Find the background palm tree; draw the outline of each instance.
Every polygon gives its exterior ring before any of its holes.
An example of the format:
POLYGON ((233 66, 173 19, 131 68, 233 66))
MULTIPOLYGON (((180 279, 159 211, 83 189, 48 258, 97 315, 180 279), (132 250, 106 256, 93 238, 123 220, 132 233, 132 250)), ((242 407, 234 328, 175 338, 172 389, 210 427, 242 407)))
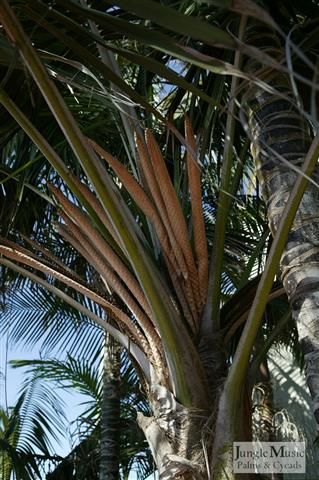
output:
MULTIPOLYGON (((116 381, 119 385, 118 395, 109 405, 110 385, 114 364, 110 362, 107 345, 103 347, 103 332, 87 318, 66 304, 51 296, 44 290, 33 286, 28 282, 24 282, 22 286, 13 284, 6 295, 6 304, 1 316, 1 327, 4 335, 8 331, 10 343, 21 348, 36 346, 42 359, 58 355, 62 360, 37 360, 12 362, 13 367, 27 367, 25 384, 21 395, 28 398, 29 417, 33 414, 43 416, 44 430, 49 437, 56 424, 54 418, 41 409, 45 401, 45 395, 50 381, 64 389, 74 390, 94 399, 89 406, 83 405, 83 410, 77 422, 80 427, 81 435, 76 429, 72 443, 76 446, 64 459, 55 454, 51 442, 46 452, 39 453, 34 448, 33 436, 27 438, 28 453, 21 459, 29 464, 31 479, 36 467, 40 472, 53 470, 50 479, 63 475, 80 479, 98 477, 98 466, 110 473, 114 467, 108 460, 99 457, 106 451, 109 455, 112 436, 104 434, 102 437, 103 419, 107 429, 110 422, 117 424, 117 432, 115 450, 120 449, 120 469, 117 465, 117 476, 120 470, 123 478, 127 478, 132 469, 137 472, 140 478, 146 477, 153 471, 154 465, 143 437, 137 426, 135 418, 135 409, 148 412, 143 393, 137 385, 138 380, 127 355, 121 355, 121 372, 119 372, 119 363, 115 365, 116 381), (35 383, 45 382, 44 386, 34 402, 32 394, 35 383), (114 401, 122 404, 119 411, 110 410, 114 401), (104 450, 100 444, 102 438, 106 444, 104 450), (85 345, 80 343, 84 335, 86 339, 85 345)), ((21 463, 14 461, 10 467, 19 478, 21 463)), ((11 447, 15 449, 15 459, 22 455, 20 443, 16 445, 11 442, 11 447)), ((14 417, 25 423, 25 415, 20 413, 20 398, 17 403, 19 407, 14 417)), ((64 418, 63 427, 64 437, 67 430, 67 422, 64 418)), ((56 435, 62 435, 62 428, 56 435)), ((96 313, 103 314, 95 308, 96 313)), ((73 258, 69 251, 69 259, 73 258)))
MULTIPOLYGON (((29 284, 16 277, 13 283, 9 284, 11 278, 6 270, 1 270, 4 276, 2 282, 10 286, 10 294, 3 297, 3 301, 6 306, 1 325, 3 332, 10 331, 10 342, 30 347, 41 341, 41 355, 47 356, 53 353, 61 353, 65 350, 85 358, 96 356, 101 349, 102 339, 100 329, 85 318, 56 299, 45 294, 45 291, 37 291, 37 297, 33 299, 34 291, 28 296, 29 284), (24 291, 21 297, 18 292, 11 303, 12 293, 17 289, 24 291), (79 345, 80 339, 83 333, 86 337, 85 345, 79 345)), ((27 219, 19 207, 22 198, 22 205, 35 204, 45 177, 59 186, 60 182, 45 159, 34 150, 28 139, 21 134, 3 110, 3 120, 8 126, 4 140, 2 169, 4 174, 3 183, 4 202, 2 227, 4 233, 15 230, 34 237, 47 242, 50 237, 50 248, 71 267, 87 277, 91 277, 90 267, 86 274, 83 260, 71 249, 67 249, 55 238, 50 226, 54 214, 47 203, 43 201, 44 209, 29 209, 27 219), (31 160, 26 164, 22 163, 23 154, 30 154, 31 160), (45 215, 47 220, 44 224, 38 220, 45 215), (19 171, 25 176, 19 180, 19 171), (17 179, 21 182, 16 189, 17 179)), ((104 132, 107 124, 110 145, 117 151, 126 150, 121 129, 120 112, 127 107, 121 103, 121 110, 113 109, 112 118, 100 119, 104 108, 112 109, 112 97, 108 91, 103 91, 94 101, 91 90, 88 95, 89 101, 85 115, 78 108, 77 98, 71 93, 68 103, 74 114, 80 118, 82 125, 86 122, 87 133, 94 128, 96 134, 104 132)), ((153 464, 149 462, 149 456, 145 454, 145 445, 136 438, 137 427, 133 428, 134 421, 122 433, 118 440, 121 445, 121 470, 126 477, 132 465, 143 476, 153 469, 153 464), (127 458, 123 444, 124 437, 131 458, 127 458), (136 462, 139 454, 140 461, 136 462)), ((52 140, 62 157, 76 169, 77 167, 61 134, 57 131, 54 121, 47 119, 46 132, 56 132, 52 140)), ((26 109, 36 109, 39 127, 42 128, 41 119, 48 116, 41 102, 27 102, 32 96, 32 91, 30 97, 26 97, 26 109)), ((61 469, 70 468, 71 453, 67 460, 57 469, 57 475, 61 474, 61 469)), ((110 467, 105 456, 100 460, 101 468, 106 472, 110 467)), ((109 441, 104 434, 104 443, 107 448, 98 450, 103 456, 103 450, 110 451, 109 441)), ((85 453, 93 444, 91 439, 80 443, 86 446, 85 453)), ((124 421, 113 413, 113 421, 120 423, 124 421)), ((100 428, 93 439, 96 444, 100 428)), ((83 474, 77 467, 78 478, 83 474)), ((111 372, 109 366, 105 381, 111 372)), ((108 422, 109 414, 102 417, 108 422)), ((114 445, 115 449, 119 449, 120 445, 114 445)), ((95 462, 94 469, 97 475, 95 462)), ((90 280, 96 282, 97 278, 90 280)))
MULTIPOLYGON (((57 273, 57 260, 47 257, 46 264, 18 247, 4 242, 1 251, 9 260, 1 259, 2 263, 44 284, 41 276, 11 263, 12 258, 45 274, 53 276, 99 303, 111 313, 118 327, 103 324, 131 353, 139 365, 153 411, 153 418, 138 418, 152 447, 154 436, 161 436, 160 449, 152 451, 163 478, 183 472, 202 478, 206 475, 205 452, 217 479, 222 477, 221 468, 225 468, 232 479, 229 451, 233 438, 249 438, 249 431, 243 431, 243 417, 249 409, 249 394, 260 357, 256 353, 256 336, 288 232, 306 184, 306 177, 299 177, 290 202, 290 212, 284 211, 266 266, 263 255, 267 236, 266 229, 261 226, 259 238, 246 238, 244 244, 253 243, 242 257, 243 268, 230 268, 223 265, 226 227, 236 226, 238 202, 231 201, 239 192, 249 206, 241 161, 249 161, 248 144, 244 139, 245 117, 238 123, 235 96, 241 98, 253 141, 259 145, 261 138, 253 136, 253 124, 248 110, 254 108, 249 97, 241 95, 247 90, 247 82, 257 83, 256 92, 267 104, 280 96, 291 103, 295 100, 288 90, 278 92, 268 76, 270 66, 287 84, 285 66, 262 51, 241 42, 247 29, 244 16, 239 22, 239 13, 262 19, 267 26, 261 42, 267 46, 269 28, 287 32, 295 18, 310 33, 301 48, 310 58, 316 46, 316 26, 306 21, 317 12, 316 4, 305 3, 301 9, 281 2, 276 24, 266 13, 250 2, 232 4, 228 10, 200 6, 191 2, 181 2, 179 10, 153 2, 116 1, 107 11, 64 0, 50 10, 40 1, 26 6, 17 1, 18 11, 26 31, 34 33, 34 21, 47 34, 37 38, 36 47, 41 50, 51 37, 71 50, 62 59, 68 58, 68 67, 75 59, 94 71, 94 79, 107 86, 110 82, 136 103, 144 126, 153 126, 159 141, 163 139, 164 129, 157 121, 162 120, 171 133, 166 149, 167 168, 161 158, 160 149, 151 133, 137 139, 137 151, 131 151, 128 169, 109 155, 107 140, 93 136, 94 142, 87 144, 55 87, 49 80, 34 51, 5 2, 0 11, 6 30, 15 43, 62 129, 97 197, 70 175, 60 160, 2 90, 1 101, 42 150, 78 200, 73 202, 53 188, 54 195, 63 209, 61 216, 66 224, 58 227, 61 234, 81 253, 128 306, 131 314, 118 308, 113 298, 72 277, 65 266, 57 273), (132 78, 125 78, 126 84, 97 57, 95 49, 96 42, 127 61, 140 64, 139 80, 145 68, 178 83, 180 88, 158 99, 163 102, 156 109, 132 89, 132 78), (211 219, 215 217, 209 280, 208 275, 207 237, 203 225, 199 175, 195 158, 204 165, 202 179, 210 181, 204 172, 213 170, 220 181, 220 193, 204 190, 204 203, 211 203, 211 219), (196 134, 197 149, 190 122, 186 120, 186 135, 183 139, 181 128, 183 110, 190 110, 196 134), (215 436, 202 439, 198 434, 198 413, 215 436), (166 69, 173 66, 172 58, 178 58, 186 72, 184 77, 166 69), (96 22, 101 31, 93 33, 86 28, 87 19, 96 22), (104 168, 89 146, 108 161, 109 166, 104 168), (227 310, 233 313, 232 323, 221 323, 227 310), (258 269, 264 270, 261 280, 249 281, 258 269), (143 44, 142 56, 128 37, 143 44), (244 72, 241 66, 244 54, 253 60, 245 63, 244 72), (249 360, 251 366, 248 386, 246 374, 249 360), (107 174, 112 169, 116 188, 107 174), (226 370, 231 363, 231 369, 223 386, 226 370), (185 175, 185 147, 187 151, 187 175, 185 175), (193 428, 195 408, 197 430, 193 428), (220 312, 221 297, 226 304, 220 312), (225 25, 236 35, 228 35, 225 25), (220 392, 217 420, 215 413, 220 392), (247 318, 245 329, 238 330, 247 318), (231 82, 225 73, 234 75, 231 82), (185 430, 180 430, 180 417, 185 430), (227 115, 223 105, 228 102, 227 115), (153 24, 163 27, 160 31, 153 24)), ((288 41, 288 72, 293 79, 292 59, 300 95, 306 97, 309 86, 315 87, 308 77, 313 65, 299 65, 300 52, 288 41)), ((315 142, 307 154, 305 171, 308 176, 317 161, 317 150, 315 142)), ((84 312, 83 306, 52 283, 45 286, 84 312)), ((298 102, 294 112, 300 126, 301 107, 298 102)), ((283 293, 280 287, 273 290, 270 299, 283 293)), ((86 314, 100 323, 100 318, 85 309, 86 314)), ((310 106, 315 113, 315 93, 310 106)), ((256 31, 256 25, 250 21, 249 28, 256 31)), ((261 213, 262 208, 258 202, 254 207, 261 213)), ((238 259, 238 249, 232 259, 238 259)))
MULTIPOLYGON (((110 406, 108 394, 108 403, 103 399, 105 379, 100 375, 98 362, 94 366, 89 362, 68 356, 64 361, 54 359, 50 360, 28 360, 12 361, 13 367, 26 369, 25 391, 33 391, 35 382, 43 381, 48 387, 52 382, 55 388, 59 387, 65 390, 75 390, 85 395, 82 412, 79 420, 80 440, 66 457, 45 455, 32 458, 36 466, 38 461, 40 466, 45 467, 46 478, 50 479, 61 478, 62 473, 67 478, 87 479, 104 477, 100 470, 102 465, 108 475, 119 475, 119 466, 112 470, 108 467, 109 459, 100 461, 101 440, 101 430, 103 426, 103 409, 110 406)), ((144 398, 138 386, 138 379, 127 358, 122 359, 123 370, 120 388, 121 412, 107 412, 106 425, 109 425, 110 419, 117 424, 119 439, 116 443, 116 447, 120 449, 120 464, 121 478, 128 478, 131 471, 135 471, 139 478, 146 478, 153 470, 153 463, 145 441, 135 422, 135 409, 148 413, 148 408, 144 398)), ((109 443, 113 440, 108 432, 104 432, 104 437, 109 443)), ((34 412, 38 412, 39 406, 31 404, 34 412)), ((112 445, 108 445, 108 453, 112 452, 112 445)), ((49 426, 51 422, 49 417, 45 417, 49 426)), ((28 445, 32 445, 32 437, 28 441, 28 445)), ((106 382, 110 382, 109 375, 106 382)), ((110 394, 109 388, 106 393, 110 394)), ((66 406, 61 405, 61 409, 66 406)))

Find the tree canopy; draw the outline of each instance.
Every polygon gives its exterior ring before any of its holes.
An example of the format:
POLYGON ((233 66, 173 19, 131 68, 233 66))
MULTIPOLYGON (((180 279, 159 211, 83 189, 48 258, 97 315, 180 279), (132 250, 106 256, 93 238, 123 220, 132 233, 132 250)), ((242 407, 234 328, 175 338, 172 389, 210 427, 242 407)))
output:
MULTIPOLYGON (((269 382, 269 371, 265 378, 268 350, 274 345, 287 345, 301 362, 305 360, 308 383, 316 409, 318 383, 316 318, 318 173, 317 102, 318 3, 314 2, 188 1, 118 0, 114 2, 58 0, 51 4, 38 0, 28 2, 4 0, 0 6, 1 132, 1 268, 4 310, 2 328, 7 329, 6 310, 9 304, 46 305, 40 314, 22 313, 11 326, 12 339, 33 342, 45 337, 46 346, 79 350, 81 361, 98 350, 96 342, 106 330, 128 353, 150 408, 137 416, 162 478, 233 478, 230 452, 234 439, 249 440, 259 433, 253 430, 252 390, 259 381, 269 382), (70 324, 64 321, 66 314, 77 332, 68 343, 70 324), (34 299, 29 282, 37 283, 34 299), (14 292, 17 287, 26 293, 22 298, 14 292)), ((59 370, 64 380, 62 364, 43 363, 42 376, 59 370)))

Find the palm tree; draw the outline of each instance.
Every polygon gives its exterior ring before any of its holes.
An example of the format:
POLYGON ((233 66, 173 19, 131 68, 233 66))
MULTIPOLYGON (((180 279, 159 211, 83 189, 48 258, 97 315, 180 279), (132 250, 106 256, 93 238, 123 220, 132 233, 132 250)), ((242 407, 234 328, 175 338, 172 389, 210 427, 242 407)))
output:
MULTIPOLYGON (((315 130, 296 106, 288 75, 281 73, 275 74, 266 72, 263 78, 275 91, 270 93, 254 87, 244 96, 244 108, 248 118, 249 128, 252 133, 252 149, 258 170, 258 175, 264 198, 267 203, 269 224, 273 234, 277 231, 288 198, 298 177, 296 169, 301 169, 305 157, 310 148, 315 130)), ((317 265, 316 254, 318 240, 314 228, 317 221, 318 199, 318 189, 316 184, 310 183, 307 188, 297 212, 280 261, 281 279, 291 303, 292 313, 298 328, 299 339, 305 360, 308 383, 314 402, 314 416, 319 422, 319 412, 316 407, 319 393, 317 385, 318 367, 317 359, 318 353, 316 328, 316 289, 311 286, 315 282, 317 265)), ((282 55, 282 49, 279 37, 274 34, 263 50, 279 60, 282 55)), ((317 166, 312 174, 312 180, 317 181, 318 173, 317 166)), ((246 66, 249 71, 259 67, 251 63, 246 66)), ((317 146, 315 142, 312 147, 314 156, 317 154, 317 146)), ((256 40, 251 38, 252 45, 256 40)), ((253 33, 257 35, 258 29, 253 33)))
MULTIPOLYGON (((153 470, 153 463, 148 450, 147 445, 136 424, 135 417, 135 409, 149 413, 144 396, 138 385, 138 379, 128 357, 121 355, 121 383, 117 398, 110 397, 110 372, 102 369, 102 377, 98 360, 94 362, 72 357, 69 353, 65 360, 49 359, 11 361, 11 367, 26 369, 24 381, 16 404, 8 410, 1 409, 1 478, 43 478, 45 474, 51 479, 64 477, 82 479, 100 478, 98 470, 104 466, 105 473, 119 477, 119 464, 114 471, 114 464, 108 458, 99 460, 105 450, 101 444, 101 430, 115 422, 117 426, 117 436, 115 436, 115 451, 120 447, 120 456, 121 478, 127 478, 132 469, 138 472, 140 478, 146 478, 153 470), (67 427, 64 413, 65 405, 57 392, 57 387, 63 390, 75 390, 86 396, 78 423, 81 432, 80 441, 65 458, 52 453, 52 439, 58 441, 67 427), (114 412, 114 400, 121 403, 120 412, 114 412)), ((29 299, 25 287, 23 295, 14 294, 14 304, 9 306, 11 318, 19 311, 19 322, 26 322, 30 317, 31 307, 37 305, 38 311, 44 314, 50 313, 44 292, 37 290, 37 298, 33 302, 34 291, 29 299)), ((105 431, 102 440, 108 442, 106 452, 110 455, 112 435, 105 431)), ((71 311, 64 311, 64 321, 71 311)), ((110 358, 108 354, 104 362, 109 364, 110 358)), ((89 329, 86 327, 86 338, 89 339, 89 329)), ((1 320, 7 321, 4 315, 1 320)))
MULTIPOLYGON (((87 324, 87 320, 76 315, 76 311, 71 311, 59 302, 45 295, 45 292, 38 291, 36 302, 33 296, 25 294, 29 287, 28 282, 21 284, 21 278, 9 287, 12 291, 23 288, 24 292, 23 298, 15 293, 14 305, 20 319, 13 314, 11 300, 6 311, 2 316, 1 328, 4 333, 9 328, 12 341, 32 345, 43 340, 42 348, 47 354, 58 346, 60 352, 66 348, 84 356, 97 355, 101 341, 100 329, 87 324), (79 351, 76 345, 80 330, 86 331, 87 345, 79 351), (44 315, 37 315, 39 308, 44 315), (73 342, 67 344, 71 337, 73 342)), ((27 203, 34 204, 39 195, 45 197, 39 190, 44 179, 59 182, 48 163, 35 151, 27 136, 18 132, 12 121, 4 110, 4 123, 10 121, 3 144, 3 163, 2 168, 4 175, 2 183, 7 191, 4 196, 5 204, 2 215, 2 229, 4 234, 11 230, 16 230, 29 236, 40 238, 52 236, 52 232, 48 235, 54 210, 52 212, 46 202, 42 202, 44 212, 39 208, 30 210, 26 219, 18 205, 27 203), (24 172, 22 187, 14 188, 19 172, 24 172), (21 160, 27 151, 32 159, 25 165, 21 160), (46 225, 37 220, 46 215, 46 225), (17 196, 21 197, 17 203, 17 196), (11 183, 10 188, 6 188, 11 183)), ((137 441, 136 448, 131 446, 136 440, 136 428, 130 422, 127 437, 116 429, 115 439, 108 423, 117 423, 119 427, 122 423, 119 410, 120 398, 113 400, 108 398, 112 382, 108 378, 113 376, 119 380, 119 365, 113 365, 108 356, 109 349, 106 344, 104 367, 105 393, 101 408, 103 439, 99 447, 101 478, 110 476, 119 477, 119 465, 115 466, 112 457, 117 456, 121 446, 121 471, 127 475, 131 467, 140 469, 144 476, 154 468, 149 462, 149 457, 145 453, 144 445, 137 441), (122 445, 124 436, 132 456, 129 462, 122 445), (111 409, 109 404, 115 401, 119 407, 111 409), (111 442, 115 452, 112 456, 110 449, 111 442), (142 452, 137 452, 139 445, 142 452), (140 457, 138 466, 136 460, 140 457)), ((90 106, 85 115, 87 124, 83 125, 83 115, 80 115, 82 124, 87 133, 95 126, 95 135, 100 127, 99 116, 102 110, 98 102, 90 98, 90 106)), ((75 253, 64 248, 62 253, 59 244, 52 240, 50 248, 56 250, 56 254, 78 271, 84 272, 83 259, 77 259, 75 253)), ((57 131, 53 121, 45 126, 46 136, 52 137, 52 142, 60 151, 60 155, 67 158, 69 154, 66 143, 57 131)), ((118 151, 122 147, 118 140, 122 134, 120 123, 117 118, 119 112, 115 110, 113 114, 115 120, 103 123, 103 132, 106 124, 118 151)), ((36 109, 40 118, 47 115, 40 98, 36 98, 38 102, 36 106, 26 100, 23 104, 23 108, 36 109)), ((67 103, 77 117, 79 115, 76 102, 72 102, 72 96, 67 103)), ((69 459, 58 467, 57 475, 61 474, 61 469, 70 467, 69 459)), ((4 270, 3 283, 8 283, 8 272, 4 270)), ((85 442, 87 454, 88 445, 92 447, 92 438, 85 442)), ((73 168, 77 168, 71 157, 68 161, 73 168)), ((39 121, 37 125, 43 132, 43 127, 39 121)), ((106 91, 103 100, 110 96, 106 91)), ((92 275, 89 267, 86 276, 92 275)), ((8 303, 7 293, 4 303, 8 303)), ((108 336, 108 342, 112 342, 112 338, 108 336)), ((128 112, 132 115, 132 106, 128 112)), ((120 107, 125 110, 125 104, 120 107)), ((78 467, 76 474, 80 475, 78 467)), ((68 457, 72 458, 73 452, 68 457)), ((123 121, 125 127, 125 115, 123 121)))
MULTIPOLYGON (((35 143, 77 198, 76 202, 70 200, 65 186, 60 190, 52 186, 51 191, 59 207, 60 220, 56 226, 61 236, 80 252, 100 275, 106 285, 102 291, 96 291, 50 254, 44 260, 23 246, 3 240, 1 263, 39 283, 98 323, 132 354, 146 389, 153 415, 149 418, 139 414, 139 423, 145 434, 162 478, 208 478, 210 469, 214 479, 233 478, 230 450, 234 439, 248 439, 250 434, 245 425, 252 379, 248 385, 247 369, 253 364, 256 337, 269 296, 282 294, 281 288, 270 293, 279 262, 284 270, 284 284, 288 297, 297 290, 303 295, 291 299, 309 369, 310 389, 316 401, 315 374, 316 341, 314 329, 305 325, 302 303, 315 302, 314 290, 316 242, 303 227, 315 222, 316 190, 307 183, 318 157, 318 139, 313 140, 310 125, 302 116, 301 102, 294 97, 299 84, 315 86, 302 68, 293 72, 291 63, 295 56, 308 60, 291 40, 287 41, 289 55, 286 68, 280 40, 296 12, 305 22, 317 7, 306 3, 301 11, 294 7, 291 14, 278 16, 276 23, 266 12, 250 2, 232 2, 230 12, 184 2, 180 11, 153 1, 144 2, 120 0, 104 12, 97 4, 89 8, 79 3, 61 0, 59 7, 48 10, 41 1, 23 6, 18 2, 18 10, 71 50, 70 61, 79 60, 99 73, 99 81, 110 81, 146 110, 139 112, 144 124, 149 125, 153 117, 162 120, 179 141, 170 141, 167 157, 171 162, 168 169, 155 135, 148 129, 144 135, 136 132, 135 168, 127 168, 109 153, 103 141, 85 138, 7 1, 1 4, 0 15, 7 34, 16 47, 59 124, 89 183, 90 188, 69 171, 61 159, 27 117, 2 89, 0 101, 35 143), (261 161, 260 178, 266 196, 270 225, 275 236, 260 280, 249 283, 254 261, 248 262, 242 277, 233 275, 228 290, 220 288, 225 276, 222 254, 228 217, 233 207, 231 199, 237 192, 242 167, 234 168, 234 147, 242 159, 247 158, 247 148, 237 116, 235 97, 241 98, 240 115, 250 134, 254 157, 261 161), (167 119, 130 86, 115 75, 92 52, 92 41, 127 59, 180 83, 209 104, 197 109, 195 97, 184 98, 184 107, 191 110, 197 138, 189 120, 185 120, 185 138, 170 120, 179 116, 177 94, 167 109, 167 119), (220 192, 212 210, 216 218, 209 272, 207 245, 198 158, 205 164, 211 141, 217 143, 215 152, 222 148, 220 192), (157 51, 191 64, 184 79, 167 68, 170 57, 161 63, 154 54, 144 57, 121 43, 122 35, 151 46, 157 51), (224 348, 220 306, 221 296, 239 288, 246 286, 231 326, 226 324, 228 342, 224 348), (114 325, 106 322, 61 288, 61 283, 96 302, 113 318, 114 325), (224 96, 229 100, 225 132, 218 131, 218 108, 224 96), (294 170, 285 166, 296 146, 296 139, 303 139, 298 155, 293 157, 294 170), (84 25, 85 20, 95 21, 101 32, 88 32, 84 25), (137 19, 143 17, 165 28, 162 32, 137 19), (247 28, 246 15, 263 21, 266 26, 261 29, 254 19, 247 28), (109 296, 109 288, 126 304, 127 310, 118 307, 115 295, 109 296), (225 28, 232 21, 239 39, 230 35, 225 28), (202 133, 198 126, 202 114, 208 128, 202 133), (215 73, 233 75, 231 82, 223 77, 215 80, 215 73), (44 279, 42 273, 57 278, 59 285, 44 279), (292 251, 302 258, 298 264, 290 259, 292 251), (204 92, 197 90, 202 81, 208 82, 204 92), (195 66, 207 69, 212 75, 203 73, 195 66), (198 151, 196 143, 200 138, 203 148, 198 151), (238 327, 244 322, 245 326, 239 336, 238 327), (189 86, 189 77, 199 82, 189 86), (211 23, 198 18, 197 14, 206 17, 211 23), (233 65, 231 50, 236 49, 233 65), (244 54, 249 58, 242 66, 244 54)), ((303 51, 309 53, 317 41, 313 28, 303 51)), ((257 259, 265 241, 263 237, 255 250, 257 259)), ((31 28, 20 13, 25 29, 31 28)))
MULTIPOLYGON (((9 444, 14 456, 11 467, 19 478, 21 467, 25 461, 33 476, 45 466, 46 471, 51 471, 50 478, 58 478, 62 475, 72 478, 71 470, 78 479, 98 477, 98 465, 108 475, 127 477, 132 469, 139 472, 140 479, 146 477, 154 470, 153 462, 147 449, 147 445, 136 424, 135 409, 148 413, 144 395, 137 385, 137 377, 127 355, 122 352, 117 363, 110 362, 112 358, 109 354, 109 338, 103 347, 103 331, 78 312, 49 295, 42 288, 36 288, 27 281, 21 285, 12 284, 10 291, 6 293, 6 305, 1 315, 1 329, 3 333, 10 331, 10 340, 16 347, 37 345, 41 342, 40 352, 41 360, 26 361, 11 361, 11 367, 27 367, 26 378, 21 395, 28 400, 28 416, 43 417, 44 433, 52 437, 57 425, 52 416, 45 413, 51 409, 44 409, 46 392, 57 386, 63 389, 75 390, 92 399, 91 403, 84 407, 78 422, 81 427, 81 434, 76 434, 74 442, 80 441, 64 459, 52 452, 52 445, 48 445, 47 451, 36 454, 34 450, 34 437, 28 436, 21 451, 21 440, 15 445, 16 436, 11 438, 9 444), (61 356, 63 352, 68 352, 64 360, 42 360, 56 355, 61 356), (119 465, 114 465, 111 446, 118 457, 119 465), (41 388, 36 396, 32 393, 39 382, 41 388), (85 344, 79 344, 84 335, 86 339, 85 344), (114 423, 116 427, 116 435, 112 432, 114 423)), ((28 424, 25 419, 25 408, 22 403, 14 417, 24 424, 28 424)), ((68 429, 64 418, 63 428, 56 432, 56 437, 68 429)), ((69 251, 65 258, 73 263, 73 257, 69 251)), ((1 465, 6 468, 7 462, 2 458, 1 465)), ((104 315, 100 310, 94 309, 100 315, 104 315)), ((1 448, 6 451, 4 443, 1 448)), ((19 398, 17 405, 21 403, 19 398)))

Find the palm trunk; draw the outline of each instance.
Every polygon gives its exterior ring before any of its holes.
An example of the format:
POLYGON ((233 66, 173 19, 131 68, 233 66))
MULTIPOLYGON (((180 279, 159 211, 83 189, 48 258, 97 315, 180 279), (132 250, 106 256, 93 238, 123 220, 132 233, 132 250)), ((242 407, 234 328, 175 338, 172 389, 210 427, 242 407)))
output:
POLYGON ((103 388, 101 410, 101 429, 100 452, 100 480, 119 480, 119 472, 120 450, 119 446, 120 438, 120 347, 114 339, 106 333, 105 342, 103 364, 103 388))
MULTIPOLYGON (((287 200, 298 175, 293 168, 301 166, 312 140, 311 128, 296 106, 289 80, 286 74, 270 71, 262 79, 279 93, 268 93, 255 84, 248 89, 243 99, 243 107, 246 115, 252 143, 252 151, 257 167, 258 176, 262 189, 262 193, 267 204, 269 222, 272 233, 275 233, 282 215, 287 200)), ((280 263, 281 277, 285 289, 290 301, 293 317, 297 325, 300 344, 305 357, 306 377, 313 401, 314 414, 318 425, 319 419, 319 323, 318 318, 319 293, 318 289, 319 273, 319 237, 318 233, 319 217, 319 190, 313 184, 309 183, 300 205, 287 241, 280 263)), ((257 47, 259 42, 269 45, 265 50, 276 59, 284 55, 281 45, 273 32, 266 32, 257 28, 250 40, 257 47)), ((246 69, 251 73, 256 73, 260 66, 250 60, 246 69)), ((313 180, 318 181, 319 168, 316 168, 313 180)))
POLYGON ((153 385, 151 389, 150 401, 153 412, 153 417, 146 417, 139 412, 137 419, 140 427, 144 433, 151 450, 161 480, 168 480, 176 478, 183 480, 203 480, 207 479, 207 469, 204 456, 203 440, 205 440, 205 424, 207 426, 208 412, 195 408, 186 408, 179 404, 174 397, 166 388, 159 385, 153 385))

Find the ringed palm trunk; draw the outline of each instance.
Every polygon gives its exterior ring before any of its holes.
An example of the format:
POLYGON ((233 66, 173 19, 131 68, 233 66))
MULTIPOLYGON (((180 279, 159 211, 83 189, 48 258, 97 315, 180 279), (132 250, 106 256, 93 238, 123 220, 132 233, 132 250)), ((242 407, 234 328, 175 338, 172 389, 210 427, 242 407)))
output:
POLYGON ((105 338, 105 343, 103 355, 103 386, 101 408, 101 429, 100 452, 100 474, 99 476, 100 480, 119 480, 120 445, 120 347, 114 339, 106 333, 105 338))
MULTIPOLYGON (((310 125, 305 119, 297 107, 288 76, 280 72, 268 71, 262 79, 279 93, 269 93, 255 85, 248 87, 242 103, 251 135, 252 151, 263 196, 267 204, 269 225, 273 234, 275 233, 290 193, 299 174, 293 169, 301 167, 312 140, 312 133, 310 125)), ((319 421, 319 293, 318 289, 319 273, 319 188, 309 183, 298 210, 283 253, 280 264, 281 279, 290 301, 293 317, 297 326, 300 344, 304 355, 307 381, 313 401, 313 410, 317 425, 319 421)), ((267 45, 266 52, 279 60, 284 56, 284 51, 274 32, 253 26, 254 32, 249 38, 252 44, 259 47, 267 45)), ((255 75, 261 66, 255 62, 249 61, 245 69, 255 75)), ((316 168, 313 179, 318 182, 319 168, 316 168)))

